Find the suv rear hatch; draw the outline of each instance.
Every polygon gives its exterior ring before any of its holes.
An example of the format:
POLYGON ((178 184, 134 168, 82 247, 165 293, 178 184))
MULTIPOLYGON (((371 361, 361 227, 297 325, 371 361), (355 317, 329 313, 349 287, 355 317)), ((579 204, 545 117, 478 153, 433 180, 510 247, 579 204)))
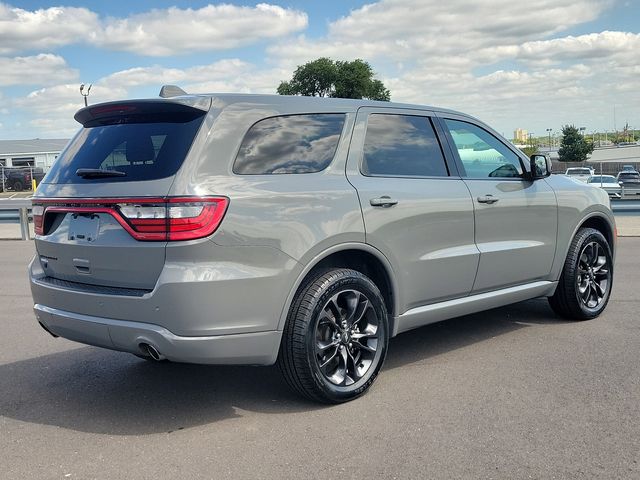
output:
POLYGON ((57 160, 44 179, 33 201, 33 210, 37 253, 46 276, 41 280, 55 285, 99 291, 96 287, 110 288, 114 293, 133 294, 153 289, 164 264, 167 241, 199 238, 213 233, 226 209, 226 198, 167 197, 173 178, 187 157, 210 103, 197 99, 188 104, 165 100, 122 102, 97 105, 80 110, 75 117, 83 126, 57 160))

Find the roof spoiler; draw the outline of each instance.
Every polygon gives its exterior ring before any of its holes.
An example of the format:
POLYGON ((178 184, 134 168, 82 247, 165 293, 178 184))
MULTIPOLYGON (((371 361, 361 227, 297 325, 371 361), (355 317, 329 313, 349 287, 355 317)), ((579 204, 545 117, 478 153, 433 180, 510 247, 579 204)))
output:
POLYGON ((164 85, 161 89, 159 95, 162 98, 169 98, 179 96, 187 95, 187 92, 175 85, 164 85))

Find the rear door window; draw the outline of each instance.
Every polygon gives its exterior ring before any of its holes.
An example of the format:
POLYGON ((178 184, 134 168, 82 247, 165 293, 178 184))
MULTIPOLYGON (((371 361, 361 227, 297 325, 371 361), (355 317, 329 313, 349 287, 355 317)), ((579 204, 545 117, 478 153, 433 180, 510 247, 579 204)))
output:
POLYGON ((332 161, 344 126, 345 114, 304 114, 272 117, 259 121, 250 128, 243 140, 233 167, 233 173, 247 175, 270 174, 298 174, 319 172, 325 169, 332 161))
POLYGON ((139 181, 160 179, 174 175, 183 163, 206 112, 195 111, 189 114, 156 113, 152 115, 136 116, 121 116, 104 120, 82 129, 55 162, 46 178, 46 182, 59 184, 139 181), (78 169, 116 170, 125 174, 124 176, 102 178, 98 177, 82 178, 76 174, 78 169))
POLYGON ((390 176, 413 177, 447 176, 448 173, 441 148, 430 119, 423 116, 392 114, 372 114, 368 117, 362 166, 362 174, 369 176, 390 176))

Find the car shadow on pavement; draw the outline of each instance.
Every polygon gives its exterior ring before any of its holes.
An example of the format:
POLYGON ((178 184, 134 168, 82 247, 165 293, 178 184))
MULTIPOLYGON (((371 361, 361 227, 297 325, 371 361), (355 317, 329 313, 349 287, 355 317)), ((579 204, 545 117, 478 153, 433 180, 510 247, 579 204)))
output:
MULTIPOLYGON (((301 399, 291 392, 281 377, 277 367, 209 366, 150 362, 128 355, 92 347, 83 347, 0 366, 0 415, 26 422, 57 426, 78 431, 115 435, 141 435, 174 431, 240 417, 243 410, 265 413, 285 413, 330 408, 301 399)), ((389 370, 526 327, 526 323, 555 323, 554 316, 544 301, 535 300, 424 327, 391 340, 385 371, 390 374, 389 370)))

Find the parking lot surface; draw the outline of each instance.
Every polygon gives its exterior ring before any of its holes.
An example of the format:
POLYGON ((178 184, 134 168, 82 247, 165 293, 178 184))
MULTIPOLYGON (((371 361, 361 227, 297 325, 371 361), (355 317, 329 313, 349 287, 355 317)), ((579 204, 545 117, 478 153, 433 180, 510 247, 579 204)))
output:
POLYGON ((132 356, 52 338, 37 325, 32 313, 25 266, 33 253, 33 242, 0 241, 0 470, 2 478, 55 479, 99 479, 347 478, 640 478, 640 238, 620 238, 613 295, 605 314, 596 320, 578 323, 558 321, 542 298, 425 327, 393 338, 383 372, 369 393, 359 400, 339 406, 322 406, 299 399, 288 390, 275 367, 224 367, 150 363, 132 356))

